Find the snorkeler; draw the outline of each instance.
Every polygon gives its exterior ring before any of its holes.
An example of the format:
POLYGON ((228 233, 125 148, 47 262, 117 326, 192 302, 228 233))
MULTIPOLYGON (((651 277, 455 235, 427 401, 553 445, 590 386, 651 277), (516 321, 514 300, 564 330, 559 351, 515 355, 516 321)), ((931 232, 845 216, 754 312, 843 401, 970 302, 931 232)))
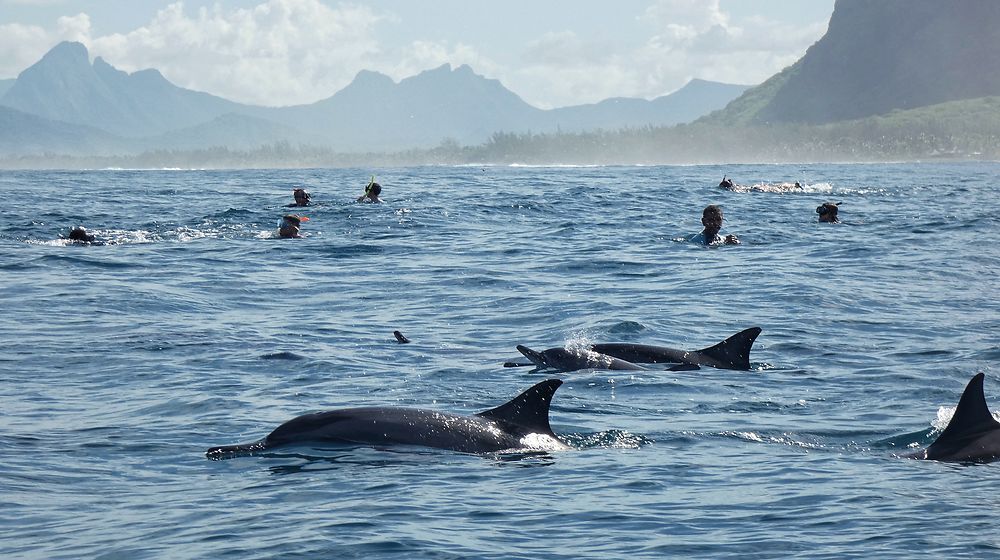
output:
POLYGON ((719 187, 724 188, 728 190, 735 190, 735 183, 724 175, 723 180, 719 183, 719 187))
POLYGON ((87 231, 81 226, 75 226, 69 233, 67 238, 72 241, 81 243, 94 244, 95 242, 95 236, 87 233, 87 231))
POLYGON ((816 208, 816 212, 819 216, 819 222, 832 223, 839 223, 838 212, 840 203, 826 202, 816 208))
POLYGON ((294 203, 287 206, 289 207, 297 207, 308 206, 310 202, 311 196, 307 191, 301 188, 297 188, 293 190, 294 203))
POLYGON ((301 238, 300 231, 301 223, 309 220, 309 218, 292 214, 284 215, 279 224, 278 234, 282 238, 301 238))
POLYGON ((723 213, 721 207, 713 204, 704 208, 703 212, 702 223, 705 229, 700 233, 695 235, 687 240, 691 242, 707 245, 736 245, 741 243, 736 236, 731 234, 724 237, 719 234, 723 221, 723 213))
POLYGON ((379 197, 382 189, 381 185, 375 181, 375 177, 373 175, 370 181, 366 186, 364 194, 357 199, 357 202, 378 203, 384 202, 379 197))

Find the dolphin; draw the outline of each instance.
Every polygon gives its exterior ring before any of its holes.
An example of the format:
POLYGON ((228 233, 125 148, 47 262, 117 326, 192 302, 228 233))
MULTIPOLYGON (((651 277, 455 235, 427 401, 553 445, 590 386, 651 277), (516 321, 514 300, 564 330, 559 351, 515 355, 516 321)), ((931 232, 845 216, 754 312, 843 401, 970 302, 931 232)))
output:
POLYGON ((521 345, 516 345, 517 350, 526 357, 539 369, 553 369, 564 372, 586 369, 621 370, 645 370, 646 368, 630 362, 586 349, 574 350, 563 348, 552 348, 539 352, 521 345))
POLYGON ((370 407, 339 409, 302 415, 282 424, 265 437, 255 442, 209 448, 205 455, 211 459, 224 459, 241 455, 250 455, 287 444, 318 442, 373 445, 416 445, 472 453, 483 453, 507 450, 543 450, 570 449, 553 432, 549 423, 549 409, 552 396, 563 381, 551 379, 536 384, 508 402, 495 408, 469 416, 424 409, 395 407, 370 407))
POLYGON ((669 369, 678 370, 698 369, 698 365, 723 369, 742 370, 750 370, 749 354, 752 346, 762 329, 758 327, 752 327, 738 333, 713 346, 694 351, 686 351, 666 347, 624 343, 615 343, 595 344, 590 347, 593 351, 633 363, 660 363, 679 364, 669 369))
POLYGON ((401 344, 411 343, 410 342, 410 340, 406 337, 398 330, 393 330, 393 334, 396 340, 401 344))
POLYGON ((1000 459, 1000 423, 992 415, 987 405, 983 389, 984 373, 978 373, 970 381, 963 392, 956 409, 947 427, 931 445, 915 453, 906 456, 910 458, 943 461, 972 462, 990 462, 1000 459))

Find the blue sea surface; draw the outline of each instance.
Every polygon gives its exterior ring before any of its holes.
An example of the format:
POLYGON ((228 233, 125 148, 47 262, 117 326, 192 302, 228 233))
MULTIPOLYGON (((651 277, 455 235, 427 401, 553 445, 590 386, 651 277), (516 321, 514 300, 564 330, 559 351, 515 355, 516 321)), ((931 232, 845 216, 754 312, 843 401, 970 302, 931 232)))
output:
POLYGON ((1000 464, 966 465, 906 459, 898 456, 932 442, 949 418, 968 379, 982 370, 990 408, 1000 409, 1000 211, 1000 163, 968 163, 610 167, 426 167, 393 169, 0 171, 0 557, 5 558, 913 558, 999 557, 1000 464), (473 455, 437 449, 315 445, 220 461, 206 459, 207 447, 256 440, 297 414, 335 408, 378 405, 418 407, 467 414, 493 408, 549 376, 566 381, 552 399, 551 425, 572 450, 541 453, 473 455), (515 344, 539 349, 590 342, 633 342, 699 350, 753 325, 764 329, 751 351, 752 370, 538 372, 502 364, 521 359, 515 344), (710 248, 681 241, 701 230, 701 209, 712 202, 724 207, 724 232, 739 235, 742 245, 710 248), (717 186, 724 174, 747 186, 803 182, 800 192, 729 192, 717 186), (302 239, 276 239, 277 220, 292 210, 307 216, 302 239), (383 186, 384 204, 355 204, 372 172, 383 186), (72 225, 84 225, 105 244, 85 246, 62 240, 72 225), (817 224, 816 206, 840 201, 842 224, 817 224), (287 209, 296 186, 312 192, 313 207, 287 209), (391 333, 398 328, 413 342, 399 345, 391 333))

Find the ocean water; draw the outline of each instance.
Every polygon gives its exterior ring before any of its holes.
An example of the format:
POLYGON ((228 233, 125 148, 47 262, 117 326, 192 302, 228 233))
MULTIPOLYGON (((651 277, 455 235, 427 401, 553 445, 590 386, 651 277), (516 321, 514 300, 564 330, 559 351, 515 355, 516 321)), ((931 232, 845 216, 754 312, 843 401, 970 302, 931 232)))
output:
POLYGON ((747 165, 675 167, 432 167, 394 169, 2 171, 0 184, 0 558, 847 558, 1000 556, 998 532, 1000 466, 914 461, 897 455, 934 441, 973 374, 985 371, 988 403, 1000 410, 1000 262, 999 164, 747 165), (552 402, 551 425, 572 450, 540 453, 475 455, 432 449, 307 446, 217 462, 204 457, 206 447, 255 440, 295 415, 332 408, 375 405, 410 406, 467 414, 494 407, 549 376, 565 380, 552 402), (540 372, 502 365, 518 358, 516 343, 539 349, 570 344, 627 341, 697 350, 752 325, 764 329, 751 352, 752 370, 540 372), (709 202, 723 205, 726 232, 738 234, 743 245, 709 249, 676 240, 700 232, 700 211, 709 202), (274 239, 274 229, 297 186, 314 194, 302 239, 274 239), (748 185, 806 184, 802 192, 729 192, 716 187, 724 174, 748 185), (79 223, 98 235, 105 245, 75 246, 59 238, 79 223), (384 187, 382 205, 354 204, 372 172, 384 187), (841 224, 817 224, 815 208, 824 201, 841 202, 841 224), (413 342, 395 343, 396 328, 413 342))

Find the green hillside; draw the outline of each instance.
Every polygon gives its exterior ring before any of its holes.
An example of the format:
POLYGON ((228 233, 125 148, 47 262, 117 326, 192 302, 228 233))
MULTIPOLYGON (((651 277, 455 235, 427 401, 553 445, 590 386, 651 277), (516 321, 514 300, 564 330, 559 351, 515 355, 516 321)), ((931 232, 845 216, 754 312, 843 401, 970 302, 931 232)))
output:
POLYGON ((953 0, 949 2, 934 0, 837 0, 826 34, 796 63, 734 101, 723 110, 704 118, 706 122, 732 125, 791 123, 824 124, 886 114, 896 109, 911 109, 964 99, 974 99, 1000 95, 1000 25, 1000 2, 979 0, 953 0))

